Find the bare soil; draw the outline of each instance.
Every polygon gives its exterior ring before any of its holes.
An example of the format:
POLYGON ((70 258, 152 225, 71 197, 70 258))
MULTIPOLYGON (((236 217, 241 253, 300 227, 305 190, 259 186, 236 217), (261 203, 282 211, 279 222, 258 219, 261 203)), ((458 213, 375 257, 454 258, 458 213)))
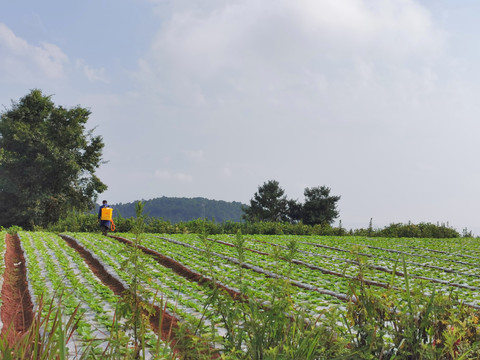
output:
POLYGON ((2 305, 1 312, 1 319, 3 323, 3 328, 1 332, 1 337, 6 336, 9 343, 12 344, 25 334, 30 327, 34 317, 32 300, 29 293, 26 272, 25 259, 18 235, 13 235, 7 234, 5 238, 6 243, 5 264, 4 280, 1 292, 2 305))

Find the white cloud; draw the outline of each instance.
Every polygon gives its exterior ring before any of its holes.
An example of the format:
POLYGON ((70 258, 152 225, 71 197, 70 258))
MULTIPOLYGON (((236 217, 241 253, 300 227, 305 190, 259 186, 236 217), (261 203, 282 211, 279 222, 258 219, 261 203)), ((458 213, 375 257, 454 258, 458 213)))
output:
MULTIPOLYGON (((252 116, 243 125, 257 125, 257 118, 291 118, 293 114, 307 118, 318 112, 340 106, 340 112, 345 112, 343 102, 353 100, 352 108, 373 105, 380 96, 391 102, 406 91, 413 97, 432 91, 437 74, 430 64, 443 52, 445 36, 434 24, 428 12, 414 0, 323 0, 278 0, 274 5, 268 0, 218 2, 209 1, 193 7, 171 6, 176 10, 170 18, 166 19, 154 42, 148 55, 140 60, 136 78, 158 104, 193 109, 236 109, 232 117, 221 119, 211 118, 204 120, 219 132, 226 130, 223 125, 230 124, 244 112, 252 116)), ((351 118, 353 114, 345 113, 343 118, 351 118)))
POLYGON ((65 67, 69 62, 68 56, 56 45, 44 42, 38 46, 32 45, 23 39, 15 35, 13 31, 4 24, 0 22, 0 76, 4 79, 19 81, 29 81, 32 79, 42 79, 46 78, 53 79, 58 79, 65 76, 65 67))
POLYGON ((100 82, 107 83, 109 82, 108 78, 105 74, 105 68, 100 68, 96 69, 92 68, 86 64, 84 60, 79 59, 76 61, 76 65, 77 69, 80 69, 90 82, 100 82))

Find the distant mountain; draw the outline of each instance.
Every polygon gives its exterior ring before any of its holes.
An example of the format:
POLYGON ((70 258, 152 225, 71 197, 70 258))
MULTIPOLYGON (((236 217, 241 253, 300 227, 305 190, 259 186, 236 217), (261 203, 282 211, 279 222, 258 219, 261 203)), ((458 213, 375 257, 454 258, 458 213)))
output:
MULTIPOLYGON (((242 208, 243 204, 239 202, 230 202, 215 200, 211 200, 199 197, 193 198, 184 198, 162 197, 149 200, 140 200, 145 203, 144 210, 144 214, 153 217, 162 218, 173 223, 192 220, 200 218, 214 219, 216 222, 233 221, 239 222, 243 213, 242 208)), ((128 203, 110 204, 114 209, 114 216, 119 214, 123 217, 127 218, 135 216, 135 202, 128 203)))

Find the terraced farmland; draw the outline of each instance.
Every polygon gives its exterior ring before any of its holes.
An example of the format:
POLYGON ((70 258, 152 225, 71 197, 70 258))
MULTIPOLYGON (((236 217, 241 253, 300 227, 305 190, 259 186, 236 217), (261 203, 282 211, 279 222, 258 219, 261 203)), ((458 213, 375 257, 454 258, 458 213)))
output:
MULTIPOLYGON (((272 281, 283 281, 289 285, 289 298, 295 311, 304 311, 312 317, 325 316, 329 312, 345 312, 350 304, 361 301, 352 284, 362 283, 372 294, 388 294, 395 306, 393 313, 404 306, 411 306, 411 293, 420 291, 427 299, 432 294, 450 295, 458 306, 478 311, 480 307, 480 241, 476 239, 375 239, 348 237, 267 236, 244 236, 242 261, 233 235, 219 235, 206 238, 193 234, 172 235, 144 234, 135 256, 142 271, 135 273, 136 293, 140 294, 139 302, 165 305, 164 309, 157 307, 145 314, 151 325, 146 333, 147 358, 173 358, 183 356, 176 350, 181 324, 199 324, 204 331, 214 331, 218 341, 210 344, 212 359, 227 331, 223 325, 221 313, 207 304, 213 288, 222 287, 234 302, 246 301, 241 291, 246 285, 249 289, 248 296, 264 307, 270 307, 275 296, 272 292, 272 281)), ((132 285, 132 268, 131 259, 135 238, 132 234, 117 234, 111 237, 88 233, 68 233, 59 235, 45 232, 20 232, 17 238, 1 232, 0 252, 5 259, 0 265, 0 275, 4 272, 12 250, 6 249, 15 242, 20 245, 26 267, 26 285, 35 311, 40 304, 62 297, 58 307, 64 320, 74 317, 76 324, 67 344, 69 353, 79 356, 87 350, 97 355, 108 350, 106 341, 111 335, 119 301, 132 285)), ((9 321, 4 313, 7 306, 2 290, 1 318, 4 323, 9 321)), ((338 323, 347 330, 348 326, 339 316, 338 323)), ((124 341, 131 341, 133 334, 126 332, 124 341)))

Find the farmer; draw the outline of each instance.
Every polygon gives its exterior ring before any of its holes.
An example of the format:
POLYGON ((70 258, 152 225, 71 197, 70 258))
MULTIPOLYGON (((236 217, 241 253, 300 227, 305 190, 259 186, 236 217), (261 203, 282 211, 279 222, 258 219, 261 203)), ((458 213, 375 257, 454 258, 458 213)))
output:
POLYGON ((99 209, 98 218, 100 222, 100 227, 102 231, 102 234, 106 236, 111 228, 113 220, 112 216, 113 212, 112 208, 108 206, 107 201, 108 200, 103 200, 102 205, 99 209))

